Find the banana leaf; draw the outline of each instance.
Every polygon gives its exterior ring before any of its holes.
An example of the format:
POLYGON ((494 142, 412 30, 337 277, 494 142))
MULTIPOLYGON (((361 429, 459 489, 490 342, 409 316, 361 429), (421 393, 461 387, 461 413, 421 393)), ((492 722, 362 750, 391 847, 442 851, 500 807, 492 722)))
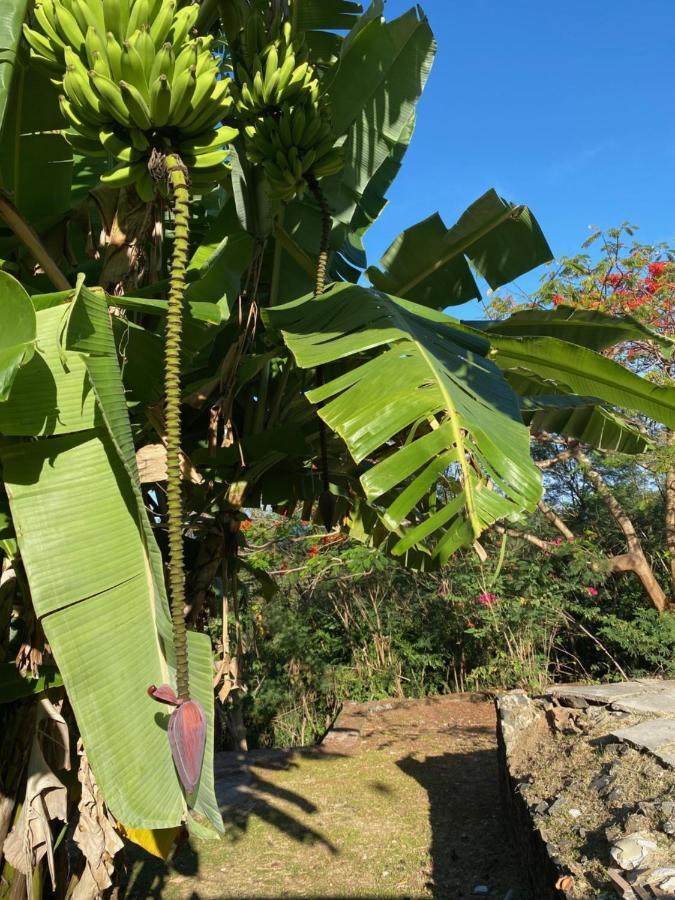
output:
POLYGON ((12 81, 16 71, 18 49, 22 33, 22 26, 28 5, 28 0, 4 0, 0 9, 0 134, 2 130, 6 110, 9 100, 12 81))
POLYGON ((345 442, 355 462, 362 465, 361 484, 367 499, 382 511, 382 521, 400 537, 391 552, 400 555, 417 546, 444 563, 457 548, 470 545, 493 521, 534 509, 541 494, 541 478, 529 455, 529 432, 522 422, 518 398, 488 356, 490 345, 482 336, 457 329, 453 319, 424 307, 365 288, 346 284, 334 286, 320 297, 308 297, 264 312, 266 321, 280 332, 300 368, 326 367, 327 383, 308 392, 308 400, 319 405, 318 414, 345 442), (443 485, 443 497, 435 489, 439 480, 443 485))
POLYGON ((29 360, 33 353, 36 334, 36 318, 34 309, 29 296, 20 284, 8 274, 0 271, 0 313, 3 325, 0 331, 0 402, 6 399, 21 366, 29 360))
POLYGON ((549 246, 535 218, 527 207, 514 205, 504 200, 493 190, 489 190, 466 210, 455 225, 447 229, 440 216, 435 214, 401 233, 390 246, 380 261, 381 269, 371 266, 365 274, 377 289, 439 310, 481 296, 469 266, 469 260, 494 290, 553 258, 549 246))
MULTIPOLYGON (((127 410, 105 298, 80 286, 72 301, 37 312, 38 353, 20 372, 8 401, 0 406, 0 431, 17 436, 0 447, 3 476, 33 600, 66 687, 95 776, 112 813, 128 828, 158 829, 179 825, 188 810, 174 767, 166 732, 168 713, 147 695, 149 685, 174 681, 173 650, 161 558, 144 508, 127 410), (22 412, 21 406, 32 400, 38 412, 22 412)), ((189 805, 200 815, 187 817, 190 825, 203 831, 202 816, 217 830, 223 829, 214 794, 212 762, 213 732, 212 662, 208 637, 192 634, 190 638, 191 695, 202 703, 208 717, 208 734, 202 778, 189 805)))
POLYGON ((618 363, 584 347, 551 337, 526 337, 514 338, 490 333, 494 361, 505 372, 519 374, 528 373, 562 386, 563 391, 594 397, 603 402, 624 410, 634 411, 670 428, 675 428, 675 387, 671 385, 659 385, 637 375, 618 363))
POLYGON ((531 309, 519 311, 505 319, 479 322, 466 322, 469 326, 483 330, 489 335, 496 334, 512 337, 554 337, 598 352, 625 342, 646 341, 656 344, 670 353, 675 345, 672 339, 655 331, 631 316, 612 316, 598 310, 577 309, 564 303, 552 309, 531 309))

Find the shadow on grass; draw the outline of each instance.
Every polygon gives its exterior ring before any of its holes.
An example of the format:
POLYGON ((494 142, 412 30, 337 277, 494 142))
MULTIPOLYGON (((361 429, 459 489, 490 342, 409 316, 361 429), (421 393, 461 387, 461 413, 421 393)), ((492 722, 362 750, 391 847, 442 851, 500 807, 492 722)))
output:
MULTIPOLYGON (((412 754, 398 760, 397 767, 420 784, 428 794, 431 832, 431 875, 426 887, 437 900, 467 897, 480 885, 490 890, 486 896, 500 900, 506 896, 520 900, 528 897, 518 871, 518 864, 506 833, 500 803, 496 754, 490 748, 473 751, 450 753, 420 759, 412 754)), ((470 739, 472 734, 484 734, 484 728, 456 728, 470 739)))
MULTIPOLYGON (((223 842, 231 846, 243 838, 253 818, 260 819, 299 843, 310 845, 321 845, 333 855, 339 854, 338 848, 319 831, 306 824, 289 811, 281 810, 275 801, 281 802, 305 816, 317 813, 317 807, 300 794, 275 784, 261 775, 261 770, 274 771, 286 771, 298 767, 299 760, 324 762, 341 757, 316 748, 297 751, 253 751, 246 754, 230 753, 217 753, 215 764, 216 794, 225 829, 223 842)), ((121 886, 120 896, 132 900, 143 898, 163 898, 169 881, 177 877, 196 877, 200 873, 200 851, 185 840, 167 863, 152 857, 134 845, 127 844, 128 877, 121 886)), ((190 900, 199 900, 200 894, 197 889, 190 894, 190 900)), ((227 873, 222 878, 227 884, 227 873)))

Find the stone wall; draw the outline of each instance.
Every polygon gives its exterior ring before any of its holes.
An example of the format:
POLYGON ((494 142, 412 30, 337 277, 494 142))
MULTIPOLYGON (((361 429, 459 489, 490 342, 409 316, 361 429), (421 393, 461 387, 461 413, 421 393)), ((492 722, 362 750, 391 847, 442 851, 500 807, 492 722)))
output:
POLYGON ((573 895, 565 890, 565 881, 569 874, 558 863, 532 818, 528 805, 521 792, 523 781, 512 774, 510 762, 518 753, 522 743, 527 741, 532 729, 544 719, 545 713, 542 707, 522 692, 512 692, 496 698, 500 788, 505 815, 511 838, 521 861, 523 875, 527 875, 533 897, 537 900, 572 900, 573 895))

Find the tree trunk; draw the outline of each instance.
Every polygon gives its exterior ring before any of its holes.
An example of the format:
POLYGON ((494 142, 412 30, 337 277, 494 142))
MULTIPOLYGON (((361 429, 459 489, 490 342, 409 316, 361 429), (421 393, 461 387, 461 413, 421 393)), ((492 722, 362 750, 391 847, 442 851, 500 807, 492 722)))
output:
POLYGON ((589 481, 593 484, 617 524, 623 533, 627 543, 628 552, 615 557, 611 560, 614 572, 633 572, 640 580, 653 606, 661 613, 670 610, 669 600, 655 576, 652 568, 644 553, 641 542, 632 521, 610 489, 600 472, 592 468, 590 462, 580 449, 576 449, 575 455, 589 481))

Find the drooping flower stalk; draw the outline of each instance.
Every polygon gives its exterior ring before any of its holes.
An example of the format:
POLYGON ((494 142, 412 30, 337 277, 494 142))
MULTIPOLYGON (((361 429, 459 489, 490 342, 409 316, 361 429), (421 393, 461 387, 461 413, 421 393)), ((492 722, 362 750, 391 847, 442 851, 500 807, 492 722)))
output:
POLYGON ((200 702, 189 699, 189 685, 187 630, 184 617, 185 583, 182 530, 183 510, 180 464, 181 436, 181 354, 185 279, 189 248, 189 207, 190 197, 187 170, 179 155, 172 152, 163 155, 155 150, 148 165, 155 180, 166 179, 173 204, 174 220, 174 234, 165 335, 165 418, 167 461, 167 494, 170 600, 176 673, 176 692, 168 685, 149 687, 149 693, 154 699, 174 706, 168 725, 168 737, 176 770, 186 793, 191 794, 197 789, 202 769, 207 729, 205 714, 200 702))
POLYGON ((187 634, 184 616, 185 582, 182 529, 183 509, 180 464, 181 430, 181 354, 185 281, 189 247, 189 203, 190 199, 186 168, 178 154, 169 152, 163 159, 164 170, 172 200, 174 217, 174 234, 165 336, 165 416, 167 463, 167 502, 170 598, 176 670, 177 695, 180 700, 189 700, 189 683, 187 634))

